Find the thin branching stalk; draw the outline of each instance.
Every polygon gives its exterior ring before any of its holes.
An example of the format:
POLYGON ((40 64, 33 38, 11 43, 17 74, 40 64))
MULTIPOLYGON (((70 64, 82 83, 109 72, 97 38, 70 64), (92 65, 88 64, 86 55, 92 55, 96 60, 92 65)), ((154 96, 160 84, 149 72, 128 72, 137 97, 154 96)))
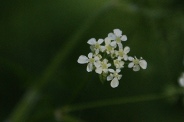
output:
POLYGON ((174 97, 178 97, 176 96, 179 95, 183 93, 184 93, 184 89, 180 89, 176 90, 173 90, 172 92, 156 94, 143 95, 130 97, 124 98, 109 99, 105 100, 91 102, 79 104, 73 105, 67 105, 61 108, 61 111, 65 113, 77 111, 89 109, 93 109, 95 108, 111 106, 118 105, 133 103, 142 102, 153 101, 157 100, 166 99, 174 97))

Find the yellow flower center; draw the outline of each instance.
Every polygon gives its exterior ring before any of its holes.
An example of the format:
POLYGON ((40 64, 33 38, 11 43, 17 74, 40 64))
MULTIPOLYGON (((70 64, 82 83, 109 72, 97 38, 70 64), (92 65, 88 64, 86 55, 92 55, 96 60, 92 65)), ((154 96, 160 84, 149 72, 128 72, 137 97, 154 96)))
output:
POLYGON ((118 77, 118 73, 116 71, 114 74, 114 77, 118 77))
POLYGON ((117 37, 116 40, 117 43, 121 43, 121 41, 120 37, 117 37))
POLYGON ((96 43, 95 46, 96 49, 99 49, 100 48, 100 44, 96 43))
POLYGON ((102 63, 102 69, 107 69, 108 68, 106 63, 102 63))
POLYGON ((90 58, 89 61, 90 63, 94 63, 95 60, 92 58, 90 58))
POLYGON ((109 45, 106 46, 107 51, 111 51, 112 49, 113 48, 109 45))
POLYGON ((122 51, 121 49, 118 53, 119 56, 123 57, 124 55, 123 49, 122 51))
POLYGON ((134 59, 133 62, 135 64, 139 64, 139 60, 138 59, 134 59))

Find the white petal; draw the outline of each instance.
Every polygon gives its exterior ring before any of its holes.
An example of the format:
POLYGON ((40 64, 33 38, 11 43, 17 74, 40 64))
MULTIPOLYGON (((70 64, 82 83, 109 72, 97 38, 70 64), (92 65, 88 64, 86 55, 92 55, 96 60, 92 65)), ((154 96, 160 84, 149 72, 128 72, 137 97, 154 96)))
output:
POLYGON ((124 55, 124 60, 127 61, 128 57, 127 55, 124 55))
POLYGON ((89 53, 88 56, 90 58, 92 58, 93 54, 91 53, 89 53))
POLYGON ((124 66, 123 67, 124 63, 122 60, 120 63, 120 68, 123 68, 124 66))
POLYGON ((99 54, 99 49, 96 49, 95 52, 95 54, 99 54))
POLYGON ((180 77, 179 81, 178 81, 180 86, 183 87, 184 87, 184 78, 182 77, 180 77))
POLYGON ((101 74, 102 72, 102 68, 97 68, 95 71, 96 73, 101 74))
POLYGON ((134 66, 134 63, 132 62, 128 64, 128 67, 131 68, 134 66))
POLYGON ((140 65, 142 69, 146 69, 147 67, 147 62, 144 60, 140 60, 139 65, 140 65))
POLYGON ((90 72, 93 70, 93 64, 89 63, 88 63, 87 67, 87 71, 90 72))
POLYGON ((109 61, 106 59, 104 59, 103 62, 106 63, 109 61))
POLYGON ((111 40, 110 38, 106 37, 105 40, 105 44, 108 45, 110 44, 111 40))
POLYGON ((82 55, 78 58, 77 62, 81 64, 89 63, 88 62, 88 58, 86 56, 82 55))
POLYGON ((99 44, 103 43, 104 40, 103 39, 99 39, 98 42, 99 44))
POLYGON ((116 41, 114 41, 109 44, 113 47, 116 46, 116 41))
POLYGON ((114 29, 113 31, 116 36, 120 37, 122 35, 122 31, 119 29, 114 29))
POLYGON ((105 73, 108 73, 108 69, 103 69, 104 74, 105 73))
POLYGON ((106 65, 109 67, 112 65, 109 63, 106 65))
POLYGON ((119 57, 117 53, 118 59, 122 60, 120 59, 122 59, 124 58, 120 56, 119 57))
POLYGON ((119 56, 117 60, 121 61, 122 58, 120 57, 119 56))
POLYGON ((96 44, 96 39, 94 38, 90 38, 92 39, 89 39, 87 43, 91 45, 92 45, 96 44))
POLYGON ((108 76, 107 77, 107 81, 109 81, 113 79, 113 77, 114 76, 110 75, 108 76))
POLYGON ((112 39, 110 40, 115 40, 116 38, 116 37, 113 33, 109 33, 108 36, 108 38, 112 39))
POLYGON ((116 72, 112 69, 109 69, 109 72, 113 72, 111 73, 116 72))
POLYGON ((100 61, 96 61, 98 62, 94 62, 95 67, 98 68, 102 65, 101 64, 100 61))
POLYGON ((94 57, 95 61, 99 61, 100 58, 97 56, 94 57))
POLYGON ((101 46, 101 51, 104 52, 105 48, 105 46, 101 46))
POLYGON ((120 80, 122 76, 123 75, 118 75, 118 80, 120 80))
POLYGON ((130 49, 130 47, 126 46, 124 49, 124 53, 127 53, 125 54, 129 53, 130 49))
POLYGON ((118 74, 121 70, 120 69, 116 69, 116 71, 118 74))
POLYGON ((129 61, 133 61, 134 58, 130 56, 128 58, 129 61))
POLYGON ((127 36, 125 35, 124 34, 121 38, 122 41, 127 41, 127 36))
POLYGON ((91 51, 94 52, 94 46, 90 46, 91 51))
POLYGON ((140 66, 139 65, 135 65, 133 68, 133 71, 139 71, 140 70, 140 66))
POLYGON ((123 49, 123 47, 122 43, 118 43, 118 45, 119 49, 123 49))
POLYGON ((114 78, 111 82, 111 84, 110 84, 112 88, 116 88, 119 84, 119 82, 117 78, 114 78))

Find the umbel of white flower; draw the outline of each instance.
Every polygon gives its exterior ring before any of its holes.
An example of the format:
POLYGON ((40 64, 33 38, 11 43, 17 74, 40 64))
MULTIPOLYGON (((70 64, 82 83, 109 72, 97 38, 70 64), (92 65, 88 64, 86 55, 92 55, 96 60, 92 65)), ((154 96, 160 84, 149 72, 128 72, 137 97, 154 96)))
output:
POLYGON ((135 57, 129 56, 128 54, 130 51, 130 47, 126 46, 124 46, 124 44, 127 40, 127 36, 122 34, 122 31, 119 29, 115 29, 114 28, 113 33, 109 33, 108 36, 103 39, 98 39, 98 41, 94 38, 89 39, 87 42, 90 46, 90 50, 91 50, 88 56, 83 55, 79 56, 78 60, 76 61, 80 64, 87 64, 87 69, 86 67, 87 72, 92 72, 93 70, 98 74, 104 77, 105 75, 105 79, 110 82, 111 87, 114 88, 118 87, 120 81, 122 77, 121 72, 125 66, 123 66, 127 63, 129 63, 128 66, 128 68, 133 68, 133 71, 139 71, 142 67, 142 69, 146 69, 147 67, 147 63, 142 57, 139 59, 135 57))

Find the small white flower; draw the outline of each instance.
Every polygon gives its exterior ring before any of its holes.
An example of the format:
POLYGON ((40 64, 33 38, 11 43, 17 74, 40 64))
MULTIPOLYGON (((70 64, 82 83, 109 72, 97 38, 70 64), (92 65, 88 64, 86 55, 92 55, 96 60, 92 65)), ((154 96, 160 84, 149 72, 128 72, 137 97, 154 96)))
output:
POLYGON ((101 51, 103 52, 105 49, 105 47, 100 45, 105 41, 103 39, 99 39, 97 42, 95 38, 90 38, 92 39, 89 39, 87 43, 91 45, 90 47, 91 51, 93 51, 94 53, 94 50, 96 54, 98 54, 100 50, 101 51))
POLYGON ((122 45, 121 42, 122 41, 127 41, 127 36, 126 35, 122 35, 122 31, 119 29, 114 29, 113 32, 115 33, 109 33, 108 36, 110 39, 115 40, 112 42, 111 43, 112 46, 116 46, 117 43, 119 47, 120 46, 122 45))
POLYGON ((117 58, 117 57, 115 53, 116 50, 112 51, 110 55, 112 59, 117 58))
POLYGON ((109 45, 111 44, 111 39, 107 37, 106 39, 105 37, 105 49, 107 54, 113 53, 114 52, 114 48, 117 48, 114 46, 109 45))
POLYGON ((102 55, 97 54, 99 55, 94 55, 91 53, 89 53, 88 56, 89 57, 87 57, 83 55, 82 55, 78 58, 77 62, 81 64, 85 64, 88 63, 87 67, 87 71, 90 72, 93 70, 95 64, 96 65, 98 64, 96 63, 100 60, 101 56, 102 55))
POLYGON ((184 71, 179 78, 178 81, 178 82, 181 87, 184 87, 184 71))
POLYGON ((120 60, 122 59, 118 57, 118 59, 116 59, 113 61, 116 68, 119 69, 123 68, 124 66, 124 61, 120 60))
POLYGON ((133 67, 133 71, 139 71, 141 66, 142 69, 146 69, 147 67, 147 62, 145 60, 144 61, 142 57, 139 59, 138 60, 135 56, 135 58, 131 57, 128 57, 129 61, 133 61, 130 63, 129 63, 128 67, 131 68, 133 67))
POLYGON ((111 66, 110 62, 109 64, 107 59, 102 60, 104 61, 98 61, 96 64, 96 71, 95 69, 96 73, 101 74, 102 72, 107 73, 108 73, 108 68, 111 66))
POLYGON ((107 76, 107 81, 111 81, 110 85, 111 85, 112 88, 114 88, 118 86, 119 84, 119 80, 121 79, 122 75, 117 74, 121 71, 120 69, 116 69, 116 71, 112 70, 114 69, 109 69, 109 72, 111 72, 109 76, 107 76))
POLYGON ((123 47, 120 47, 119 51, 116 51, 116 56, 120 58, 125 60, 125 62, 128 58, 127 52, 128 54, 130 50, 130 49, 127 45, 123 50, 123 47))

